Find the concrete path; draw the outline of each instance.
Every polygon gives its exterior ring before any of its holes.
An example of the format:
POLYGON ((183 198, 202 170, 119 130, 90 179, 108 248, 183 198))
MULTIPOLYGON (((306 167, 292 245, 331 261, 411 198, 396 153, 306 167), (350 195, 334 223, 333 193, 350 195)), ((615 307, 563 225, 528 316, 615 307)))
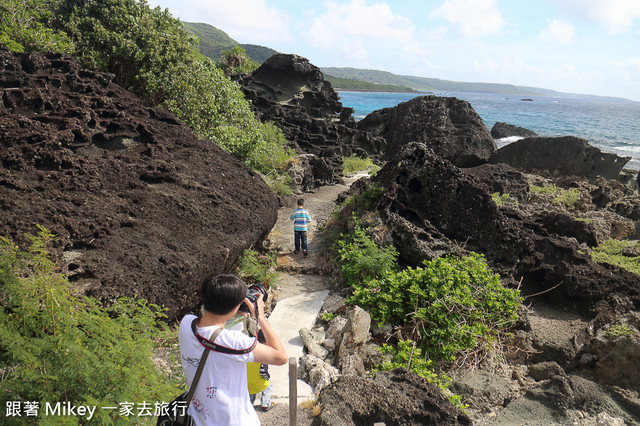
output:
MULTIPOLYGON (((308 242, 309 256, 297 255, 293 254, 293 227, 290 215, 296 207, 294 199, 291 206, 285 206, 279 210, 277 222, 268 238, 271 244, 271 249, 277 250, 280 275, 278 279, 278 289, 275 295, 278 301, 269 318, 272 327, 283 343, 289 357, 295 357, 298 361, 303 355, 303 344, 298 332, 302 328, 312 328, 324 302, 329 294, 329 278, 322 275, 325 266, 324 249, 321 233, 316 231, 325 223, 335 206, 335 201, 340 193, 347 190, 351 183, 364 175, 358 175, 345 179, 345 185, 340 184, 319 188, 316 192, 302 195, 305 200, 305 207, 310 213, 312 220, 308 233, 308 242)), ((283 366, 270 366, 269 370, 274 391, 272 399, 277 404, 288 404, 289 392, 289 365, 283 366)), ((302 380, 297 380, 298 402, 315 398, 311 387, 302 380)))

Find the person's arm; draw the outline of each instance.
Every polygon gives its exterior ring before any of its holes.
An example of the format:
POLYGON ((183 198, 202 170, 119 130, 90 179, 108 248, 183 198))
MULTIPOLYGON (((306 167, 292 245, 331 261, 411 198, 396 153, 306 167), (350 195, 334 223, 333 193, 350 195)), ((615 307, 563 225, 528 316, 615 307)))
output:
MULTIPOLYGON (((275 365, 283 365, 287 363, 288 359, 286 352, 280 340, 274 332, 264 314, 264 302, 261 296, 256 300, 257 310, 257 320, 265 338, 265 344, 258 343, 253 352, 254 358, 254 362, 275 365)), ((246 298, 245 301, 249 308, 253 315, 255 312, 255 306, 246 298)))

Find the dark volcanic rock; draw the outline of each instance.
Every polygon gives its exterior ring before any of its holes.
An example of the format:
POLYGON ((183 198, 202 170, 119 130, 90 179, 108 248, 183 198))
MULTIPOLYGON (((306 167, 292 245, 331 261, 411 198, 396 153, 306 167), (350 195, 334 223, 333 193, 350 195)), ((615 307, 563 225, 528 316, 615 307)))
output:
POLYGON ((485 163, 496 150, 496 145, 481 118, 467 101, 449 97, 421 96, 399 104, 395 107, 374 111, 358 123, 358 128, 385 138, 387 145, 384 151, 383 159, 388 160, 393 159, 408 142, 422 142, 436 153, 459 167, 470 167, 485 163))
POLYGON ((435 385, 427 383, 426 380, 404 369, 378 373, 374 379, 351 376, 342 376, 334 383, 324 388, 319 397, 319 402, 323 410, 314 420, 313 425, 333 425, 337 426, 352 425, 369 425, 380 422, 390 425, 471 425, 471 420, 463 413, 454 407, 435 385))
POLYGON ((24 233, 37 233, 36 223, 57 234, 54 250, 75 286, 105 302, 111 302, 121 296, 139 296, 169 308, 169 316, 175 316, 197 303, 196 290, 204 274, 228 270, 242 251, 265 237, 276 221, 278 204, 275 196, 258 175, 211 143, 199 140, 173 116, 160 109, 145 107, 137 97, 113 83, 111 75, 86 71, 65 56, 51 54, 16 54, 0 48, 0 161, 0 235, 10 237, 19 243, 26 243, 24 233))
MULTIPOLYGON (((324 80, 322 72, 306 59, 296 55, 278 54, 272 56, 250 75, 237 77, 247 99, 251 101, 257 116, 263 121, 272 121, 281 129, 293 148, 299 153, 313 154, 323 159, 333 172, 332 180, 337 182, 341 173, 342 156, 355 155, 376 157, 381 153, 384 145, 384 139, 356 129, 351 108, 343 108, 338 96, 329 82, 324 80)), ((312 181, 327 181, 324 177, 312 181)))
POLYGON ((498 139, 515 136, 527 138, 528 137, 537 137, 538 135, 534 132, 525 128, 509 124, 502 122, 496 122, 491 130, 491 134, 494 139, 498 139))
POLYGON ((529 197, 529 193, 530 189, 529 184, 526 178, 522 173, 507 165, 503 164, 485 164, 475 167, 466 169, 467 172, 473 175, 488 186, 490 193, 494 193, 507 194, 520 202, 526 201, 529 197))
MULTIPOLYGON (((429 237, 442 242, 443 237, 459 247, 484 254, 494 269, 505 275, 511 275, 517 280, 522 279, 523 294, 538 293, 556 287, 538 297, 594 315, 592 310, 602 301, 608 302, 610 307, 617 309, 638 309, 640 305, 640 278, 626 271, 593 263, 588 255, 579 252, 577 244, 571 240, 548 234, 546 230, 526 222, 517 215, 508 215, 500 211, 491 198, 487 186, 470 174, 437 156, 423 144, 411 143, 405 147, 400 155, 388 163, 371 181, 387 189, 379 202, 378 208, 381 218, 391 224, 395 221, 403 221, 409 230, 420 229, 427 235, 421 239, 426 242, 429 237)), ((395 225, 392 235, 402 261, 415 265, 419 264, 415 246, 408 248, 404 235, 397 232, 400 228, 395 225)), ((430 257, 429 251, 423 251, 422 260, 430 257)))
POLYGON ((528 138, 517 141, 500 148, 489 160, 492 164, 505 163, 525 172, 549 172, 560 175, 569 176, 577 176, 594 178, 600 176, 609 179, 616 179, 624 166, 630 159, 630 157, 620 157, 615 154, 603 153, 597 148, 590 145, 586 140, 571 136, 555 138, 528 138))

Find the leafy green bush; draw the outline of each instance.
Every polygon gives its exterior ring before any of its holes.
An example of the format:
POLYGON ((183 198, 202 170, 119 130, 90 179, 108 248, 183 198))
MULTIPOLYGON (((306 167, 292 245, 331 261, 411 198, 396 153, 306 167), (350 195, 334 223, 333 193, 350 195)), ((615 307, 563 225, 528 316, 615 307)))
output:
POLYGON ((362 158, 355 155, 352 155, 348 157, 343 157, 343 173, 348 174, 355 173, 361 171, 369 171, 374 173, 380 169, 380 167, 374 164, 370 158, 362 158))
POLYGON ((353 281, 354 291, 348 302, 358 304, 369 311, 373 320, 378 323, 405 324, 419 336, 419 343, 428 358, 437 361, 453 361, 457 354, 468 352, 490 345, 502 330, 515 323, 518 317, 516 312, 521 299, 517 290, 504 288, 499 281, 499 276, 489 269, 484 258, 480 255, 473 253, 464 258, 450 257, 440 258, 424 263, 424 267, 410 268, 397 272, 388 272, 380 278, 362 282, 353 281))
POLYGON ((250 59, 245 50, 245 49, 238 45, 230 49, 222 51, 219 65, 226 75, 251 73, 258 68, 258 64, 250 59))
POLYGON ((338 256, 341 266, 341 274, 346 283, 351 286, 358 286, 365 281, 382 277, 388 271, 392 271, 397 269, 397 263, 396 261, 398 254, 393 246, 382 247, 375 243, 366 233, 365 229, 360 225, 360 221, 354 215, 353 219, 355 223, 353 231, 347 235, 343 235, 343 239, 338 240, 338 256))
MULTIPOLYGON (((5 407, 7 401, 37 401, 41 404, 69 401, 75 405, 97 406, 93 420, 94 424, 129 423, 128 417, 119 417, 119 410, 101 410, 100 407, 112 407, 124 402, 150 403, 153 410, 156 401, 171 401, 184 387, 183 380, 170 377, 167 372, 160 371, 153 361, 153 351, 160 339, 176 339, 176 331, 171 332, 160 319, 164 316, 160 308, 141 299, 123 298, 109 308, 102 307, 94 299, 74 295, 67 279, 55 271, 56 266, 49 258, 47 247, 53 236, 44 228, 40 228, 39 237, 30 237, 33 244, 27 253, 20 252, 6 237, 0 240, 0 369, 0 404, 5 407)), ((68 421, 73 425, 77 419, 68 416, 68 421)), ((54 417, 58 423, 66 418, 54 417)), ((39 415, 45 415, 43 407, 39 415)))
POLYGON ((44 6, 44 0, 4 0, 0 6, 0 43, 5 44, 8 49, 20 52, 42 51, 47 52, 51 51, 70 54, 74 51, 74 44, 64 31, 49 29, 49 24, 53 14, 51 10, 44 6))
POLYGON ((237 268, 237 274, 245 280, 248 284, 255 283, 261 283, 268 287, 276 285, 278 274, 276 271, 277 263, 277 256, 275 252, 271 252, 265 255, 261 255, 257 252, 253 250, 245 250, 238 261, 237 268))
POLYGON ((382 364, 376 366, 370 373, 374 374, 380 371, 393 370, 397 368, 404 367, 435 385, 439 387, 452 403, 460 409, 464 409, 468 407, 461 403, 461 396, 446 391, 453 380, 444 373, 438 374, 435 370, 435 362, 425 358, 422 354, 422 350, 416 346, 415 342, 408 340, 400 340, 396 347, 385 343, 380 349, 382 353, 391 354, 391 358, 382 364))
POLYGON ((619 240, 611 239, 606 241, 591 251, 591 257, 594 262, 603 263, 607 263, 627 270, 635 274, 640 275, 640 256, 628 256, 623 254, 623 250, 630 248, 638 248, 638 243, 625 240, 619 240))

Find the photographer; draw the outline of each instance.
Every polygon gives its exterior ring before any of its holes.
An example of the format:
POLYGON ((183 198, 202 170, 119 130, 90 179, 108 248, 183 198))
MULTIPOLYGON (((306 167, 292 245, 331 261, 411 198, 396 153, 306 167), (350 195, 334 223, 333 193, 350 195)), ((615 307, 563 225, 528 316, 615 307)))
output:
POLYGON ((215 338, 214 343, 227 348, 246 351, 241 355, 211 351, 209 355, 188 410, 196 425, 259 425, 260 421, 250 400, 247 385, 247 363, 252 362, 276 365, 284 365, 287 361, 287 356, 282 344, 273 331, 264 315, 264 301, 262 297, 255 298, 255 304, 247 298, 247 285, 236 276, 231 274, 222 274, 206 278, 200 287, 205 313, 201 319, 189 314, 182 319, 179 330, 180 349, 184 373, 190 388, 204 348, 195 333, 208 340, 217 329, 222 329, 215 338), (259 325, 264 333, 265 343, 261 343, 239 331, 224 329, 226 321, 234 316, 244 302, 252 315, 256 315, 259 325), (198 321, 192 329, 193 320, 198 321))

